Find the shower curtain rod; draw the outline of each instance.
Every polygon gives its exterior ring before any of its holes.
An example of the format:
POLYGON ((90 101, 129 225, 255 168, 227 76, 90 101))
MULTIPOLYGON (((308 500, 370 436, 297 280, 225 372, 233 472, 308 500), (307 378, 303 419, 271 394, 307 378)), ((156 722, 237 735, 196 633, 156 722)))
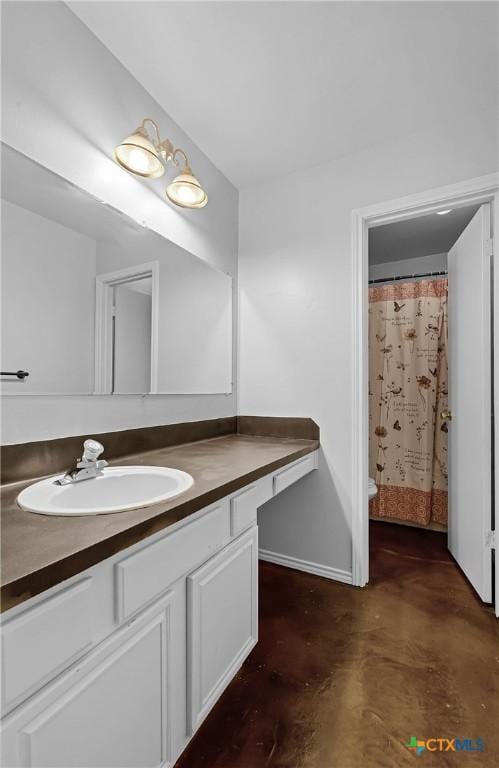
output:
POLYGON ((406 275, 396 276, 383 278, 373 279, 368 281, 370 285, 373 284, 385 282, 393 282, 395 281, 412 279, 430 277, 446 276, 448 273, 446 269, 442 271, 438 271, 425 273, 415 274, 415 273, 406 275))

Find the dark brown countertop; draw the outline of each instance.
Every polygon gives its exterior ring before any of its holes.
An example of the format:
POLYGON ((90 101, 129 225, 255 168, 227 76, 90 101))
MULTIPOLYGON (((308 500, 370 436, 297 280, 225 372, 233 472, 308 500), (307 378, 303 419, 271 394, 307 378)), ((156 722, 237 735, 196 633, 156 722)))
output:
POLYGON ((39 515, 23 511, 17 507, 16 497, 32 480, 2 486, 0 497, 2 512, 1 609, 5 610, 88 568, 143 539, 175 523, 265 475, 319 448, 318 440, 234 434, 187 443, 116 459, 110 464, 168 466, 186 471, 193 476, 195 485, 180 497, 151 507, 112 514, 71 518, 39 515))

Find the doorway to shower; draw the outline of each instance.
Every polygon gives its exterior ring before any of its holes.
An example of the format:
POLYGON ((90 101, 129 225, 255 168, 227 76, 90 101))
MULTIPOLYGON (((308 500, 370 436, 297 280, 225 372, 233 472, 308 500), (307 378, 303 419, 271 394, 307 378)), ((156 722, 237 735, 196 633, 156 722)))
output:
MULTIPOLYGON (((490 259, 483 242, 490 237, 490 203, 440 211, 404 221, 373 227, 369 232, 369 473, 374 482, 369 504, 370 520, 401 526, 396 532, 403 541, 405 526, 446 533, 449 550, 483 601, 492 601, 492 576, 490 550, 487 546, 487 532, 490 528, 491 501, 487 486, 491 457, 490 402, 487 395, 491 376, 491 357, 483 352, 484 345, 490 350, 490 259), (484 516, 473 514, 473 509, 484 509, 484 516), (485 480, 476 484, 472 476, 485 480), (448 403, 452 402, 456 419, 448 403)), ((428 534, 421 542, 445 537, 428 534)))
POLYGON ((494 342, 493 288, 492 221, 497 215, 497 177, 478 180, 353 213, 356 290, 355 362, 359 431, 354 439, 357 474, 354 490, 353 547, 354 583, 363 586, 369 581, 369 523, 368 484, 369 468, 379 486, 379 500, 370 504, 372 516, 395 525, 404 524, 448 528, 448 548, 480 598, 489 603, 494 601, 495 580, 499 580, 499 569, 494 561, 494 519, 495 473, 493 401, 494 382, 492 349, 494 342), (449 224, 462 220, 452 244, 403 258, 396 256, 404 226, 408 232, 426 227, 427 232, 441 230, 446 217, 449 224), (370 323, 376 358, 383 358, 369 367, 369 318, 375 310, 379 314, 378 323, 370 323), (368 253, 373 253, 374 243, 388 254, 388 236, 393 247, 388 258, 374 257, 369 275, 368 253), (431 436, 429 449, 418 448, 426 429, 431 436), (444 382, 442 357, 448 352, 448 382, 444 382), (412 357, 419 363, 408 374, 404 370, 412 357), (441 331, 449 323, 448 345, 441 331), (412 269, 396 262, 408 262, 412 257, 412 269), (383 376, 374 386, 372 376, 383 376), (375 414, 368 418, 371 403, 375 414))

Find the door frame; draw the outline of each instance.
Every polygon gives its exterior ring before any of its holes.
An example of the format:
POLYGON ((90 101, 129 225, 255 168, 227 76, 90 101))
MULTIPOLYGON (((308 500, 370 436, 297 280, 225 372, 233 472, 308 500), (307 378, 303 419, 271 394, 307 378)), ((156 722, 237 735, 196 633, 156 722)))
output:
MULTIPOLYGON (((445 207, 453 208, 476 204, 491 203, 492 232, 498 237, 499 229, 499 173, 495 173, 351 211, 351 247, 353 278, 353 380, 354 392, 353 415, 352 536, 352 584, 362 587, 369 582, 369 569, 368 452, 369 439, 368 422, 369 414, 368 395, 368 230, 374 226, 400 221, 435 212, 445 207)), ((492 300, 492 320, 493 358, 499 359, 499 313, 494 313, 492 300)), ((494 411, 499 414, 499 377, 492 376, 493 384, 492 402, 494 411)), ((496 452, 493 473, 494 496, 499 499, 499 457, 496 452)), ((499 297, 499 270, 494 269, 492 277, 493 297, 499 297)), ((493 437, 499 446, 499 419, 495 419, 493 437)), ((499 557, 496 550, 496 584, 499 584, 499 557)), ((499 596, 496 592, 496 615, 499 615, 499 596)))
POLYGON ((158 392, 158 343, 159 321, 159 261, 152 261, 107 273, 97 274, 96 280, 95 329, 95 355, 94 394, 112 394, 112 361, 111 356, 112 340, 113 290, 117 285, 125 284, 141 278, 151 277, 152 281, 151 324, 151 381, 150 392, 143 394, 154 394, 158 392))

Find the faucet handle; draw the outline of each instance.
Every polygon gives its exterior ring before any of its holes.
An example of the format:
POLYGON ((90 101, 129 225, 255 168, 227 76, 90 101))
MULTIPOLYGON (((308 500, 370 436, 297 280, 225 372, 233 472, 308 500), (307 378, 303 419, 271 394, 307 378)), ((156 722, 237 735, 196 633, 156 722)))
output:
POLYGON ((104 450, 104 446, 96 440, 91 439, 87 439, 84 443, 84 449, 82 459, 82 461, 96 461, 98 457, 102 454, 104 450))

